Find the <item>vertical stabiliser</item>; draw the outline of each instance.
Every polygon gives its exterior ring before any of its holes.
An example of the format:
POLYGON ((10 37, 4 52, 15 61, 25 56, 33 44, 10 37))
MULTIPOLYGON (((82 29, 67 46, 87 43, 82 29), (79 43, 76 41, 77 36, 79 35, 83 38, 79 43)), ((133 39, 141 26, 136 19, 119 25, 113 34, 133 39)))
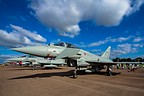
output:
POLYGON ((111 49, 110 45, 106 50, 101 56, 102 58, 109 59, 110 57, 110 53, 111 49))

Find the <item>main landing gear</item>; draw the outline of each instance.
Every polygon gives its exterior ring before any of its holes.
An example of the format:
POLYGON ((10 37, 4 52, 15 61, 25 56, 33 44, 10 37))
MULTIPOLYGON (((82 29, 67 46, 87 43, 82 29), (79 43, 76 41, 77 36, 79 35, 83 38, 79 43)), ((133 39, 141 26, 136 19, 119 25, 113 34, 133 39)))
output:
POLYGON ((112 71, 109 65, 107 65, 107 69, 106 73, 107 71, 107 76, 112 76, 112 72, 110 71, 112 71))
POLYGON ((77 67, 75 67, 75 70, 73 72, 73 78, 76 79, 78 77, 77 72, 77 67))
MULTIPOLYGON (((75 80, 78 76, 77 72, 78 74, 78 67, 76 65, 74 72, 73 70, 73 74, 72 75, 75 80)), ((107 66, 107 71, 106 69, 107 75, 108 76, 112 76, 112 70, 108 64, 107 66)))

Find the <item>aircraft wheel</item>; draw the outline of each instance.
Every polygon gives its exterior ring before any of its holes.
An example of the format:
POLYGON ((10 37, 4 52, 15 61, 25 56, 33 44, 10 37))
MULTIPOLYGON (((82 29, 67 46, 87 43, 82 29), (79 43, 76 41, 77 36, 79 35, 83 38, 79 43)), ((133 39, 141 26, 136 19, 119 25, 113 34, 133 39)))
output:
POLYGON ((101 70, 97 67, 95 67, 95 73, 99 73, 100 71, 101 70))
POLYGON ((107 74, 107 76, 112 76, 112 75, 111 71, 108 71, 107 74))

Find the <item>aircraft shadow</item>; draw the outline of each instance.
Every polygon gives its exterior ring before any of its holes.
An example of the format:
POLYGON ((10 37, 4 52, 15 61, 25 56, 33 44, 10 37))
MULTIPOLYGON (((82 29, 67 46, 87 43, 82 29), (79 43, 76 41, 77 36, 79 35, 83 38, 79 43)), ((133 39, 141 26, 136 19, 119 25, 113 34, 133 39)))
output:
MULTIPOLYGON (((17 66, 17 69, 10 69, 10 71, 14 70, 12 71, 16 70, 14 71, 19 70, 32 70, 34 69, 31 67, 20 67, 18 68, 17 66)), ((63 69, 61 68, 44 68, 38 67, 33 70, 47 70, 58 69, 63 69)))
MULTIPOLYGON (((78 72, 78 75, 91 75, 89 74, 96 75, 103 75, 107 76, 107 72, 102 71, 100 72, 87 73, 85 72, 86 73, 80 72, 78 72)), ((122 73, 120 72, 112 72, 112 74, 111 72, 112 76, 118 75, 122 73)))
MULTIPOLYGON (((107 72, 99 72, 97 73, 94 74, 101 75, 107 75, 107 72)), ((120 72, 113 72, 111 73, 113 77, 114 76, 121 74, 120 72)))
POLYGON ((67 77, 71 76, 71 71, 66 71, 68 72, 60 72, 46 73, 34 74, 32 75, 24 76, 12 78, 8 79, 10 80, 18 79, 22 79, 35 78, 43 78, 55 76, 67 77))
MULTIPOLYGON (((59 72, 47 73, 43 73, 30 75, 26 76, 16 77, 8 79, 8 80, 21 79, 36 78, 34 79, 39 78, 44 78, 56 76, 65 77, 73 78, 73 70, 69 70, 71 71, 63 72, 59 72)), ((76 74, 81 75, 87 75, 91 74, 98 75, 105 75, 106 77, 107 73, 106 72, 92 73, 85 73, 79 72, 76 74)), ((112 72, 112 76, 114 76, 119 74, 121 73, 112 72)))

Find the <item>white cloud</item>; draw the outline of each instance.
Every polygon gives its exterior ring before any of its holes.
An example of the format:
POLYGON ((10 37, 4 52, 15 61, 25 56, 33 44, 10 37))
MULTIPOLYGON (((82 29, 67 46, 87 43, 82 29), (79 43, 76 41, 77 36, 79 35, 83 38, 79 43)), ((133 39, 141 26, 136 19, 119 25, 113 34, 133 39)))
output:
POLYGON ((0 54, 0 63, 5 63, 3 62, 8 61, 6 60, 10 58, 19 57, 23 55, 20 55, 16 54, 18 55, 14 54, 7 54, 9 55, 5 54, 0 54))
POLYGON ((119 25, 124 16, 129 15, 137 11, 143 3, 143 0, 30 0, 32 1, 30 7, 34 10, 35 14, 34 14, 37 18, 39 20, 44 24, 49 27, 55 28, 59 33, 61 36, 65 36, 73 38, 75 36, 79 34, 80 28, 78 24, 82 21, 89 20, 94 20, 97 25, 110 26, 115 26, 119 25))
POLYGON ((16 55, 12 55, 8 54, 10 55, 0 54, 0 58, 10 58, 18 56, 16 55))
POLYGON ((137 52, 137 48, 131 44, 127 43, 123 44, 121 44, 117 45, 117 48, 113 50, 112 51, 111 56, 112 54, 112 58, 116 57, 123 54, 133 53, 137 52))
POLYGON ((101 52, 103 50, 99 49, 96 49, 98 50, 94 49, 90 51, 93 52, 101 52))
POLYGON ((133 44, 134 47, 143 47, 144 45, 144 44, 133 44))
POLYGON ((99 46, 108 42, 107 40, 102 40, 104 41, 100 41, 89 44, 88 47, 90 47, 99 46))
POLYGON ((35 32, 32 32, 21 27, 13 25, 9 25, 11 26, 12 29, 13 27, 13 31, 14 30, 25 36, 26 36, 36 41, 41 42, 46 42, 46 39, 44 38, 40 35, 35 32))
POLYGON ((132 45, 127 43, 126 44, 122 44, 118 45, 118 50, 119 48, 122 54, 126 54, 130 52, 136 52, 136 49, 131 47, 133 46, 132 45))
POLYGON ((130 36, 126 37, 120 37, 116 38, 108 37, 104 40, 103 41, 99 41, 89 44, 88 47, 90 47, 99 46, 107 43, 108 42, 123 42, 131 39, 133 36, 130 36))
POLYGON ((3 62, 7 60, 5 59, 12 58, 12 56, 8 55, 0 54, 0 64, 5 63, 3 62))
POLYGON ((0 46, 11 47, 17 47, 25 45, 32 45, 41 44, 37 42, 46 42, 46 39, 41 36, 38 34, 22 28, 22 27, 17 26, 13 25, 10 25, 10 26, 12 30, 12 32, 8 32, 4 30, 1 30, 0 28, 0 46), (36 42, 33 42, 34 41, 36 42))
POLYGON ((133 41, 134 42, 139 42, 143 40, 143 38, 139 37, 135 37, 133 41))
POLYGON ((142 4, 144 4, 144 0, 131 0, 132 3, 130 4, 134 6, 130 7, 128 12, 127 15, 130 15, 139 10, 142 4))
POLYGON ((132 36, 128 36, 130 37, 125 37, 113 38, 108 38, 110 42, 123 42, 128 40, 132 38, 132 36))
POLYGON ((88 46, 83 42, 79 42, 79 44, 74 44, 80 48, 84 48, 88 46))

